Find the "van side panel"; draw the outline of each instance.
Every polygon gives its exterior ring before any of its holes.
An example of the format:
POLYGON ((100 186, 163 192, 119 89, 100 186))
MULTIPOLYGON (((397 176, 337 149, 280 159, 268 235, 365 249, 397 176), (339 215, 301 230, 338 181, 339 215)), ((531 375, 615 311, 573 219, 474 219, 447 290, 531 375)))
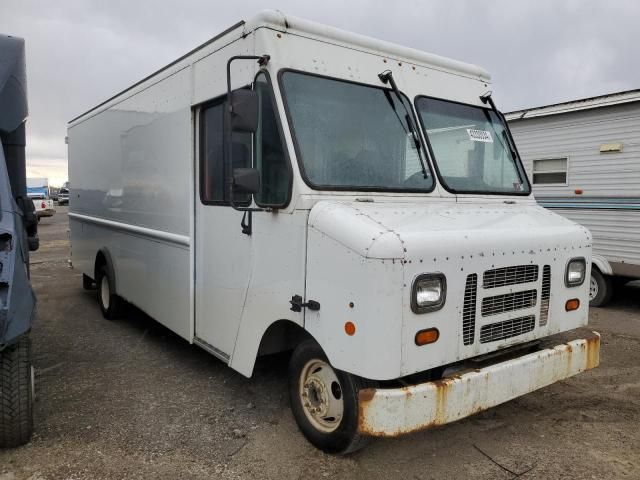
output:
POLYGON ((70 216, 73 262, 83 273, 93 278, 95 257, 100 248, 108 249, 113 260, 118 294, 141 309, 178 334, 190 340, 192 329, 190 299, 190 225, 192 198, 192 171, 191 68, 185 67, 113 105, 105 111, 90 115, 69 128, 70 216))
POLYGON ((70 218, 71 234, 74 239, 73 250, 74 267, 93 278, 95 255, 99 249, 104 247, 110 252, 117 281, 117 292, 125 299, 143 310, 149 315, 187 340, 191 340, 189 292, 189 248, 148 238, 113 228, 109 228, 70 218))

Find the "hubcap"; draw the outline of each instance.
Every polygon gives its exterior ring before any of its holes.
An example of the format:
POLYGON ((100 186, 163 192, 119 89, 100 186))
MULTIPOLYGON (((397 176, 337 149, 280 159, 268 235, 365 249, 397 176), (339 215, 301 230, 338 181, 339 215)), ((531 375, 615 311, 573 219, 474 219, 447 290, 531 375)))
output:
POLYGON ((316 429, 326 433, 330 433, 337 429, 343 416, 344 405, 341 385, 332 367, 325 361, 314 359, 308 362, 301 371, 299 385, 300 400, 307 418, 316 429))
POLYGON ((101 301, 103 306, 106 311, 109 307, 110 295, 108 279, 107 278, 103 276, 100 283, 101 283, 100 287, 101 301))
POLYGON ((594 277, 590 277, 589 299, 590 301, 594 299, 597 296, 598 292, 598 285, 594 277))

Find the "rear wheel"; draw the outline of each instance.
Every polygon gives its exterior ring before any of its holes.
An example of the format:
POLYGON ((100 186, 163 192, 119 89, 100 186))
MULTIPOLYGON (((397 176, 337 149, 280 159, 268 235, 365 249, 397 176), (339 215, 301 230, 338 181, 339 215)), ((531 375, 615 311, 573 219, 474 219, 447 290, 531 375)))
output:
POLYGON ((589 286, 589 296, 590 306, 595 307, 602 307, 609 303, 613 293, 613 283, 611 277, 603 274, 598 269, 592 268, 589 286))
POLYGON ((121 317, 123 308, 123 301, 115 292, 113 288, 114 282, 110 276, 106 264, 98 268, 96 278, 97 294, 97 298, 103 315, 105 319, 113 320, 121 317))
POLYGON ((319 345, 310 339, 298 345, 291 358, 289 368, 289 391, 292 411, 299 428, 310 443, 327 453, 346 454, 364 447, 370 439, 358 433, 358 392, 363 388, 376 387, 375 383, 333 368, 319 345))
POLYGON ((12 448, 27 443, 31 437, 33 430, 33 369, 31 361, 31 343, 29 337, 24 337, 15 344, 0 353, 0 448, 12 448))

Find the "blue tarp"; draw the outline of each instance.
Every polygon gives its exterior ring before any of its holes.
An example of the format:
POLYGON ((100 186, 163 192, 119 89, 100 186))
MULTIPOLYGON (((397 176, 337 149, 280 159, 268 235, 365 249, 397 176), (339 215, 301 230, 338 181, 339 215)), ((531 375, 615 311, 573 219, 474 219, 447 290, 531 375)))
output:
POLYGON ((29 197, 48 197, 48 187, 46 186, 42 186, 40 187, 27 187, 27 193, 29 197))

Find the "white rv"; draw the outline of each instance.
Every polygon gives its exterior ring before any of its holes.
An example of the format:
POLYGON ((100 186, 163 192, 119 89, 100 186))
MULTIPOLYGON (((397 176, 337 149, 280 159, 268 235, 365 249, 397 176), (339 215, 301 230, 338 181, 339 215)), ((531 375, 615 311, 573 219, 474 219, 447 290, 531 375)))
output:
POLYGON ((245 376, 251 376, 257 355, 293 349, 289 368, 291 408, 302 433, 315 445, 328 452, 345 453, 361 447, 370 436, 392 436, 451 422, 597 366, 599 359, 599 336, 574 334, 543 347, 539 339, 587 325, 591 235, 586 229, 537 205, 505 121, 489 97, 490 75, 478 67, 273 12, 263 12, 251 21, 239 23, 159 71, 69 122, 70 219, 73 266, 83 272, 85 288, 97 287, 97 299, 106 318, 116 318, 123 301, 129 301, 190 342, 200 346, 245 376))
POLYGON ((587 227, 594 235, 594 247, 589 293, 591 306, 605 306, 613 294, 614 284, 640 278, 640 89, 511 112, 505 115, 516 139, 525 168, 530 173, 536 198, 540 204, 587 227))

